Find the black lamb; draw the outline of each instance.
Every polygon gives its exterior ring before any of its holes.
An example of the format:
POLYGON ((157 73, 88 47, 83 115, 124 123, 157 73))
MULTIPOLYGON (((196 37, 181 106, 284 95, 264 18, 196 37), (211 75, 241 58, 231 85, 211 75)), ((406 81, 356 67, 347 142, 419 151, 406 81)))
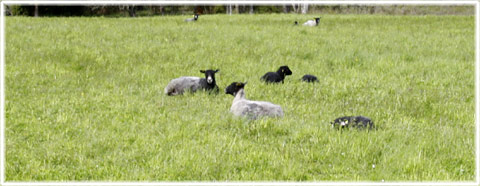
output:
POLYGON ((301 80, 307 82, 317 82, 319 81, 317 77, 316 76, 307 74, 308 75, 304 75, 301 80))
POLYGON ((262 80, 268 83, 278 83, 280 82, 284 83, 285 76, 290 75, 292 75, 292 71, 290 70, 288 66, 282 66, 276 71, 278 72, 268 72, 261 77, 261 81, 262 80))

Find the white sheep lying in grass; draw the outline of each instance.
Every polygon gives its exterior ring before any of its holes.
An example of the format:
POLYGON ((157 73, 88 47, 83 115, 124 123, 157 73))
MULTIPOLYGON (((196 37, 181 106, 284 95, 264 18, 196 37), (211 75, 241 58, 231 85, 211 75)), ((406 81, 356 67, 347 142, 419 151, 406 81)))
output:
POLYGON ((178 78, 171 80, 164 90, 165 94, 170 95, 168 96, 176 95, 180 95, 187 91, 195 92, 199 89, 207 90, 208 91, 212 91, 212 89, 215 93, 219 93, 219 89, 217 85, 216 86, 215 75, 219 70, 219 69, 215 70, 200 70, 200 72, 205 74, 205 78, 196 77, 192 77, 186 76, 178 78))
POLYGON ((320 19, 321 18, 315 18, 315 20, 309 20, 302 25, 304 26, 318 26, 320 19))
POLYGON ((269 102, 259 101, 255 101, 247 100, 245 97, 244 87, 246 83, 234 82, 228 86, 225 91, 226 94, 230 94, 235 96, 231 107, 230 112, 237 116, 243 116, 247 117, 251 119, 256 119, 263 116, 272 117, 283 117, 284 114, 282 108, 278 105, 273 104, 269 102))
POLYGON ((183 21, 187 22, 193 22, 198 20, 199 15, 197 14, 195 14, 193 18, 188 18, 183 21))

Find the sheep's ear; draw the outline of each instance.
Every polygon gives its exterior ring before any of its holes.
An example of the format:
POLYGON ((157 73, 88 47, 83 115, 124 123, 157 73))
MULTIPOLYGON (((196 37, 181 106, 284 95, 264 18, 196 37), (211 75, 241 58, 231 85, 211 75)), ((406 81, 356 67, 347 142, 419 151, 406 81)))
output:
POLYGON ((201 73, 205 73, 205 70, 200 70, 201 73))
POLYGON ((214 71, 216 72, 215 73, 219 72, 219 69, 218 69, 214 71))
POLYGON ((247 81, 242 84, 246 85, 247 83, 247 81))

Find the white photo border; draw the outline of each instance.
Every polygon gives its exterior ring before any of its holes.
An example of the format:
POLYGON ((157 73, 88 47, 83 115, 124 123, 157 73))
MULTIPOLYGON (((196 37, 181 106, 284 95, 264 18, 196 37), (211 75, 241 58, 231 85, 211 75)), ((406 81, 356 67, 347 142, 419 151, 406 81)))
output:
POLYGON ((210 186, 229 185, 242 186, 246 185, 265 186, 271 186, 275 185, 286 186, 311 186, 334 185, 342 185, 361 186, 365 185, 380 186, 391 186, 412 185, 425 186, 429 185, 436 186, 448 186, 452 185, 465 186, 476 186, 480 185, 480 144, 479 139, 480 129, 479 125, 480 119, 480 102, 479 98, 480 90, 480 55, 479 50, 480 38, 480 1, 473 0, 459 1, 361 1, 312 1, 308 0, 304 1, 290 1, 286 0, 282 1, 237 1, 239 0, 231 1, 207 1, 203 0, 195 1, 166 1, 162 0, 156 1, 86 1, 76 0, 68 1, 62 0, 58 1, 54 0, 46 1, 27 0, 27 1, 4 0, 0 2, 0 185, 5 186, 61 186, 65 185, 74 186, 88 186, 92 185, 101 186, 163 186, 167 185, 176 186, 186 185, 197 186, 210 186), (200 4, 207 5, 239 4, 258 5, 286 4, 288 3, 303 4, 305 3, 317 5, 419 5, 470 5, 475 7, 475 157, 475 180, 468 182, 330 182, 237 182, 64 182, 5 182, 5 164, 6 160, 5 153, 5 71, 5 5, 112 5, 170 5, 196 5, 200 4))

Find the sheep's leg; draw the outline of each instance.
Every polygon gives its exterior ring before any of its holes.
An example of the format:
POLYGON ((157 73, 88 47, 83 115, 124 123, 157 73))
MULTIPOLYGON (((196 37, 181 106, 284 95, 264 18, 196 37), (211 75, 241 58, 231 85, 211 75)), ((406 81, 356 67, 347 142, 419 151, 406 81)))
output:
POLYGON ((369 129, 374 129, 374 125, 372 121, 371 121, 367 124, 369 124, 369 129))

